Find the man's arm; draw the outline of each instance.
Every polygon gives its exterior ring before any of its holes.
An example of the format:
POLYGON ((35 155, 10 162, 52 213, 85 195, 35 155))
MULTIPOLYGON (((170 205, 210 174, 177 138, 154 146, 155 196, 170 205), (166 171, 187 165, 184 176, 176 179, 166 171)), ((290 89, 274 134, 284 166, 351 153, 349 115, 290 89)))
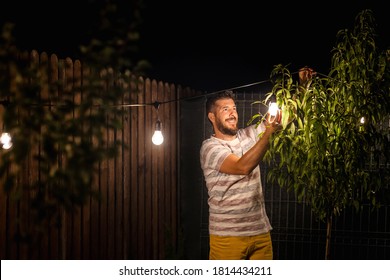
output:
POLYGON ((253 147, 246 152, 242 157, 238 157, 237 155, 233 154, 229 155, 224 161, 221 166, 219 171, 223 173, 237 175, 248 175, 260 162, 263 158, 268 148, 271 135, 276 131, 280 129, 280 125, 276 122, 269 124, 268 122, 266 125, 266 129, 260 138, 253 147))

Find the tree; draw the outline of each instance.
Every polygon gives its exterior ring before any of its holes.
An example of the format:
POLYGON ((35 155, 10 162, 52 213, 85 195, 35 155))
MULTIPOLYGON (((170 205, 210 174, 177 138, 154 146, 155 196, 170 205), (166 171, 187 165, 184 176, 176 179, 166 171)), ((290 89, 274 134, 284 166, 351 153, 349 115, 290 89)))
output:
MULTIPOLYGON (((390 109, 390 50, 380 51, 375 42, 375 22, 371 10, 363 10, 356 16, 354 29, 350 32, 346 29, 338 32, 336 45, 332 51, 332 56, 330 73, 324 77, 314 76, 305 86, 293 81, 293 76, 287 68, 281 65, 276 65, 271 75, 275 85, 263 101, 266 105, 271 100, 275 100, 282 111, 282 131, 275 135, 266 158, 270 163, 277 157, 278 161, 269 171, 267 179, 295 192, 298 200, 310 205, 317 218, 327 223, 325 259, 330 259, 330 244, 332 224, 332 218, 339 215, 347 207, 353 207, 359 211, 364 203, 368 203, 373 207, 380 207, 389 197, 390 149, 388 124, 390 109)), ((257 114, 254 118, 261 117, 257 114)))

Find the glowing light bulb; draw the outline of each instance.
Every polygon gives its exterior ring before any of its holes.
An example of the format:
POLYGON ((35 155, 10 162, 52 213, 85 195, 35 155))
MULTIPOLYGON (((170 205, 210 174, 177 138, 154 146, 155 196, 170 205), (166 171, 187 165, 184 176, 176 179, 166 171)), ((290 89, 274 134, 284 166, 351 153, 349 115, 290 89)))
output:
POLYGON ((268 111, 271 117, 272 116, 276 116, 279 109, 277 103, 273 102, 271 102, 269 106, 269 111, 268 111))
POLYGON ((163 135, 161 131, 161 121, 157 120, 156 124, 156 128, 154 133, 152 137, 152 140, 153 144, 157 145, 161 145, 163 143, 164 139, 163 135))
POLYGON ((0 142, 2 145, 3 149, 8 149, 12 147, 12 139, 9 133, 3 132, 0 138, 0 142))

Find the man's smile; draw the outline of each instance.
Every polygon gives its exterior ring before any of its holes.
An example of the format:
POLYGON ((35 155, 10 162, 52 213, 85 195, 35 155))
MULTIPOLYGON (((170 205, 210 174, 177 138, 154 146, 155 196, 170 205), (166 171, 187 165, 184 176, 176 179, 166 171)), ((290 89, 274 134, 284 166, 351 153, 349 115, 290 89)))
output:
POLYGON ((226 122, 232 124, 236 124, 236 118, 232 117, 233 118, 229 118, 225 120, 226 122))

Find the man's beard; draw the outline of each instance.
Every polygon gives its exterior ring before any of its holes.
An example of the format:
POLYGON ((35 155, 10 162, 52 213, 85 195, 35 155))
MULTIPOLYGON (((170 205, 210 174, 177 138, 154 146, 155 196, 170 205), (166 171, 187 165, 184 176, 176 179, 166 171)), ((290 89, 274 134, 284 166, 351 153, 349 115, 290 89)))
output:
POLYGON ((238 129, 237 126, 234 128, 230 128, 226 126, 225 125, 225 124, 218 119, 216 119, 216 123, 218 130, 219 130, 224 134, 234 136, 236 135, 238 129))

